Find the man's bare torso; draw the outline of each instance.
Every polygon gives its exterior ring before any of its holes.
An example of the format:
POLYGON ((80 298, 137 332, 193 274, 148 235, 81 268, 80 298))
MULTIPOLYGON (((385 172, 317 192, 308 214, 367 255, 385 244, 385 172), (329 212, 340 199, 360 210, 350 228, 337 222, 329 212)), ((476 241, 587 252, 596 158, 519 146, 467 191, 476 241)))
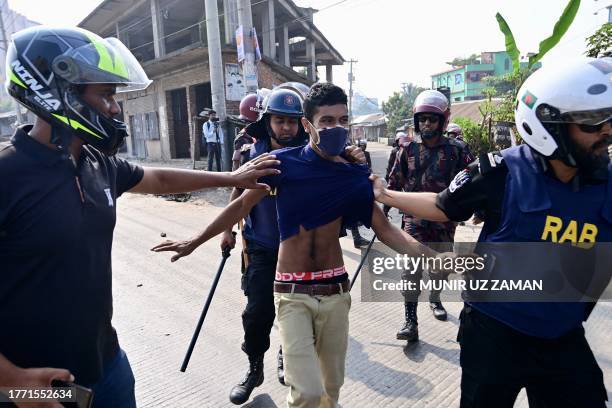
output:
POLYGON ((281 242, 279 252, 277 267, 277 271, 284 273, 293 272, 312 272, 339 267, 344 265, 339 238, 342 217, 335 220, 335 221, 308 231, 301 227, 299 233, 281 242))

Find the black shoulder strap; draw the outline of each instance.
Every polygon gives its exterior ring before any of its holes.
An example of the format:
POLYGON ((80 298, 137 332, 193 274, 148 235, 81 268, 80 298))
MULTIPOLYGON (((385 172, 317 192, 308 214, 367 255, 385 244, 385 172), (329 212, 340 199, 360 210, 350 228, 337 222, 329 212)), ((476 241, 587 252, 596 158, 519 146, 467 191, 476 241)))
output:
POLYGON ((415 162, 416 182, 413 191, 421 191, 422 183, 422 177, 427 169, 433 164, 435 159, 435 155, 429 155, 422 165, 420 161, 420 148, 419 144, 415 142, 411 142, 415 147, 415 152, 414 156, 415 158, 415 162))

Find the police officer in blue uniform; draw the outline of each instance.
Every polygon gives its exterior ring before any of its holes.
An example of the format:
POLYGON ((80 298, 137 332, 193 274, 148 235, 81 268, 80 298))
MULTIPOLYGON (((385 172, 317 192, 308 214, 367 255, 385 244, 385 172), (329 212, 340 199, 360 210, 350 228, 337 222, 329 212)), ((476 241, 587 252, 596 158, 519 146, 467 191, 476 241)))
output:
MULTIPOLYGON (((379 201, 431 220, 465 221, 478 209, 484 213, 484 226, 479 241, 485 243, 514 242, 550 242, 562 245, 590 244, 612 241, 612 169, 608 150, 612 141, 612 58, 582 60, 557 66, 547 66, 534 73, 519 90, 515 114, 516 126, 525 144, 479 157, 479 162, 458 174, 449 188, 440 193, 399 193, 385 190, 381 181, 375 181, 375 192, 379 201)), ((593 308, 594 303, 568 302, 467 302, 462 312, 458 340, 461 346, 461 407, 512 407, 520 390, 526 388, 530 407, 606 407, 607 396, 602 373, 587 342, 582 324, 593 308)), ((495 266, 496 276, 510 280, 517 272, 509 262, 495 266)))

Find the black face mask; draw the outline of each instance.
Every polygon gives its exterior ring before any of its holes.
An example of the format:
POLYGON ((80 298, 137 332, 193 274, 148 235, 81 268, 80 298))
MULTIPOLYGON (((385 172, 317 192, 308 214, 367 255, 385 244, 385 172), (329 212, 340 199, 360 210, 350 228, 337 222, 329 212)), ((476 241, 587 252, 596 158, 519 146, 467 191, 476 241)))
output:
POLYGON ((441 132, 438 130, 421 130, 420 135, 423 140, 431 140, 441 135, 441 132))

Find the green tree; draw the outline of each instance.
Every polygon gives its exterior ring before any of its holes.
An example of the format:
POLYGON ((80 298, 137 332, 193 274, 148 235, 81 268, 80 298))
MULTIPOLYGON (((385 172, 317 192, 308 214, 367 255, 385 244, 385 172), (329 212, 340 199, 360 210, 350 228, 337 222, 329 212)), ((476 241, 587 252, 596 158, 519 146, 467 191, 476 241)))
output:
POLYGON ((396 129, 407 119, 411 116, 411 106, 409 107, 404 93, 396 92, 386 101, 382 103, 382 108, 387 118, 387 128, 389 133, 394 134, 396 129))
POLYGON ((594 58, 606 56, 612 56, 612 23, 608 22, 602 25, 592 36, 586 38, 587 44, 587 49, 585 54, 590 57, 594 57, 594 58))
POLYGON ((477 157, 482 153, 488 152, 493 149, 493 145, 488 135, 488 130, 480 124, 469 118, 461 117, 457 117, 452 120, 459 125, 462 129, 464 140, 468 143, 473 154, 477 157))
POLYGON ((476 54, 472 54, 471 56, 463 58, 461 57, 454 58, 452 61, 446 63, 448 64, 455 67, 474 64, 480 64, 480 59, 479 61, 480 56, 476 54))
MULTIPOLYGON (((580 4, 580 0, 570 0, 558 20, 553 29, 553 33, 548 37, 539 43, 539 52, 529 57, 528 68, 532 67, 549 51, 557 44, 570 27, 578 11, 580 4)), ((501 14, 497 12, 496 17, 500 29, 504 35, 505 39, 506 51, 510 57, 514 68, 514 73, 519 73, 520 69, 520 53, 518 49, 512 32, 508 24, 501 14)))
POLYGON ((383 111, 387 117, 387 129, 390 134, 394 134, 396 129, 401 126, 404 121, 412 117, 412 110, 414 102, 419 93, 420 93, 426 89, 419 87, 412 83, 408 83, 403 88, 403 92, 395 92, 387 101, 382 103, 382 107, 383 111))

